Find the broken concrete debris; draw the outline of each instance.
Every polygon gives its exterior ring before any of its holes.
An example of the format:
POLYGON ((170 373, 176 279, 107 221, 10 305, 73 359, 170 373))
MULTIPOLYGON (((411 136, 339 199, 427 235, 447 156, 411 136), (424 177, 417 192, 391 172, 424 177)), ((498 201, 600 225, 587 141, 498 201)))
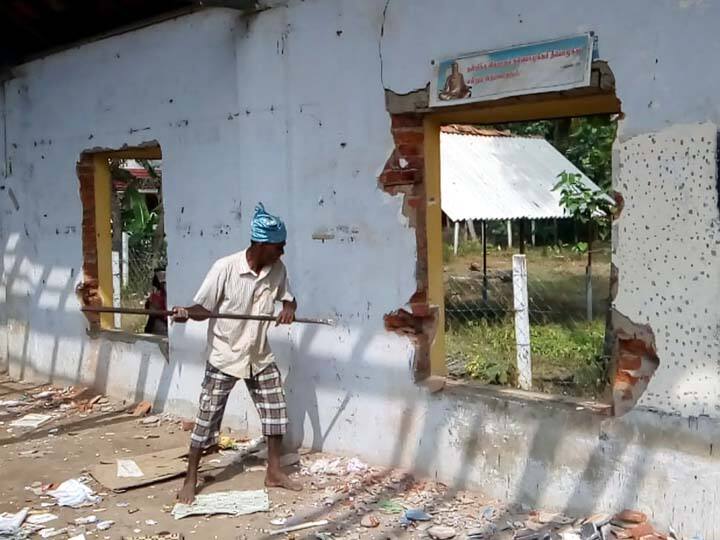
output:
POLYGON ((151 412, 152 408, 152 404, 147 401, 140 401, 134 409, 132 415, 136 417, 140 417, 145 416, 151 412))
POLYGON ((9 423, 11 427, 36 428, 52 419, 52 416, 48 415, 39 414, 31 413, 9 423))
POLYGON ((115 523, 114 521, 110 520, 104 520, 106 521, 97 522, 96 527, 99 530, 107 530, 111 528, 115 523))
POLYGON ((457 533, 452 527, 439 525, 431 527, 427 530, 428 535, 432 538, 436 540, 447 540, 455 537, 457 533))
POLYGON ((379 526, 380 522, 376 516, 370 515, 364 515, 361 520, 361 526, 367 528, 375 528, 379 526))
POLYGON ((44 512, 40 513, 32 513, 27 516, 26 522, 34 525, 38 525, 42 524, 58 519, 58 516, 51 513, 44 512))

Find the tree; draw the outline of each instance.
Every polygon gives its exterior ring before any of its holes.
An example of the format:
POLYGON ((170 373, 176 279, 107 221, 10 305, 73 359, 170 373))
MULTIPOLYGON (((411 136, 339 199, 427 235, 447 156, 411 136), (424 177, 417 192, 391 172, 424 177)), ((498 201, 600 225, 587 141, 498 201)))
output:
POLYGON ((596 190, 582 183, 582 174, 563 172, 558 175, 560 179, 554 187, 554 191, 560 190, 560 204, 574 220, 588 227, 587 237, 589 242, 578 242, 573 249, 581 253, 587 253, 586 284, 587 319, 592 321, 592 245, 596 234, 602 239, 606 238, 610 229, 611 208, 615 204, 605 191, 601 189, 596 190))
POLYGON ((616 137, 617 123, 616 119, 608 114, 568 119, 549 120, 495 125, 496 129, 505 130, 517 135, 542 137, 549 142, 579 169, 604 190, 608 190, 611 185, 611 156, 612 144, 616 137))

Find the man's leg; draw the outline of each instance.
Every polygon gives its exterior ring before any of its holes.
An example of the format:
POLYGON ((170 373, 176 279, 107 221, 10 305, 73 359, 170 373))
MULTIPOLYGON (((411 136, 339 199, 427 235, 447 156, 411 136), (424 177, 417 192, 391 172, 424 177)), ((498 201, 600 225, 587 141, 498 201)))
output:
POLYGON ((252 378, 245 381, 261 420, 263 435, 267 438, 268 454, 268 462, 265 483, 267 487, 279 487, 299 492, 303 487, 298 483, 293 481, 281 470, 280 460, 282 451, 282 437, 286 433, 288 423, 287 410, 280 372, 276 365, 272 363, 252 378))
POLYGON ((198 478, 198 470, 201 456, 204 451, 209 451, 216 446, 228 397, 237 379, 222 372, 208 363, 202 385, 199 408, 191 436, 187 473, 182 487, 177 496, 178 500, 183 503, 190 504, 194 499, 196 491, 198 478))

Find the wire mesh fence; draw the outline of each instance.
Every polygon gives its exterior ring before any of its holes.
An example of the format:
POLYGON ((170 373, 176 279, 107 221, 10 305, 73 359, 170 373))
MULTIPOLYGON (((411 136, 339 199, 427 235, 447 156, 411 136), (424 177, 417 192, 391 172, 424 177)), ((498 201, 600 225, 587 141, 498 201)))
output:
MULTIPOLYGON (((534 390, 582 396, 596 396, 601 392, 606 381, 607 359, 604 354, 604 339, 609 293, 609 254, 606 249, 593 254, 594 260, 589 311, 586 278, 587 258, 558 248, 528 249, 527 260, 527 282, 532 361, 532 386, 534 390)), ((471 378, 487 383, 516 386, 518 381, 513 294, 512 252, 495 250, 488 254, 487 273, 483 272, 482 253, 466 253, 459 257, 447 256, 444 276, 447 362, 450 374, 456 377, 471 378)))

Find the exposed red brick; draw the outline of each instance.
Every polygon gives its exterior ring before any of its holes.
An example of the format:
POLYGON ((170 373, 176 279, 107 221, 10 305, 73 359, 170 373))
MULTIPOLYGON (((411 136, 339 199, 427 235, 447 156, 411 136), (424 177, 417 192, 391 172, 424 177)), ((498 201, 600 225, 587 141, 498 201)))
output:
POLYGON ((405 130, 401 131, 397 131, 393 133, 394 138, 396 145, 419 145, 423 143, 424 139, 424 134, 422 130, 405 130))
POLYGON ((391 116, 391 124, 392 128, 419 127, 423 127, 423 118, 421 115, 409 114, 396 114, 391 116))
POLYGON ((613 400, 613 411, 616 416, 621 416, 633 408, 647 387, 651 378, 659 365, 659 359, 655 350, 655 341, 652 329, 647 325, 639 325, 635 323, 616 311, 611 312, 614 339, 612 355, 614 374, 612 390, 613 400))
POLYGON ((619 218, 624 208, 624 198, 621 193, 617 191, 612 191, 612 197, 614 198, 615 204, 612 217, 615 219, 619 218))
POLYGON ((420 320, 411 313, 403 309, 398 309, 400 310, 384 315, 384 321, 386 330, 406 334, 419 334, 421 330, 422 321, 420 320))
POLYGON ((641 368, 642 362, 642 356, 640 355, 625 352, 621 352, 618 358, 618 370, 637 370, 641 368))
POLYGON ((403 170, 391 170, 383 172, 381 176, 381 182, 386 185, 409 184, 414 184, 421 181, 422 176, 421 171, 405 169, 403 170))
POLYGON ((417 196, 410 196, 406 198, 406 204, 412 208, 417 209, 422 207, 424 203, 424 198, 417 196))
POLYGON ((644 522, 635 526, 628 531, 633 539, 640 540, 644 537, 649 536, 653 536, 656 530, 648 522, 644 522))
POLYGON ((424 149, 422 145, 416 144, 399 144, 396 149, 396 153, 404 157, 424 156, 424 149))
MULTIPOLYGON (((83 154, 76 166, 79 183, 79 194, 83 209, 82 216, 82 221, 83 277, 83 282, 78 288, 77 292, 84 305, 101 305, 102 301, 98 294, 97 233, 95 222, 94 166, 92 156, 83 154)), ((91 327, 98 327, 100 323, 100 314, 85 313, 91 327)))
POLYGON ((427 303, 426 292, 428 288, 426 212, 426 200, 424 184, 424 139, 423 116, 416 114, 391 115, 392 135, 396 145, 378 179, 382 190, 392 195, 404 195, 403 213, 408 219, 409 224, 415 231, 417 250, 416 273, 417 291, 409 301, 410 311, 400 309, 385 316, 385 326, 387 330, 411 336, 416 347, 415 362, 415 380, 424 380, 430 372, 429 352, 432 336, 435 332, 438 315, 437 308, 427 303))
POLYGON ((615 520, 631 523, 639 524, 643 523, 647 521, 647 515, 642 512, 626 509, 614 516, 615 520))
POLYGON ((148 401, 140 401, 134 409, 133 416, 138 417, 145 416, 151 412, 152 408, 152 404, 148 401))
POLYGON ((417 170, 422 170, 424 167, 424 158, 420 156, 407 156, 409 157, 400 156, 397 160, 397 165, 393 168, 398 168, 402 170, 406 170, 410 169, 417 170))
POLYGON ((429 304, 425 303, 412 303, 411 306, 412 314, 417 317, 427 317, 430 315, 431 311, 429 304))
POLYGON ((632 387, 638 380, 638 378, 633 376, 629 374, 627 370, 619 369, 616 375, 615 381, 616 385, 620 383, 626 383, 632 387))
POLYGON ((627 353, 639 356, 647 355, 648 351, 648 344, 644 341, 640 339, 635 339, 619 338, 619 346, 622 353, 627 353))

